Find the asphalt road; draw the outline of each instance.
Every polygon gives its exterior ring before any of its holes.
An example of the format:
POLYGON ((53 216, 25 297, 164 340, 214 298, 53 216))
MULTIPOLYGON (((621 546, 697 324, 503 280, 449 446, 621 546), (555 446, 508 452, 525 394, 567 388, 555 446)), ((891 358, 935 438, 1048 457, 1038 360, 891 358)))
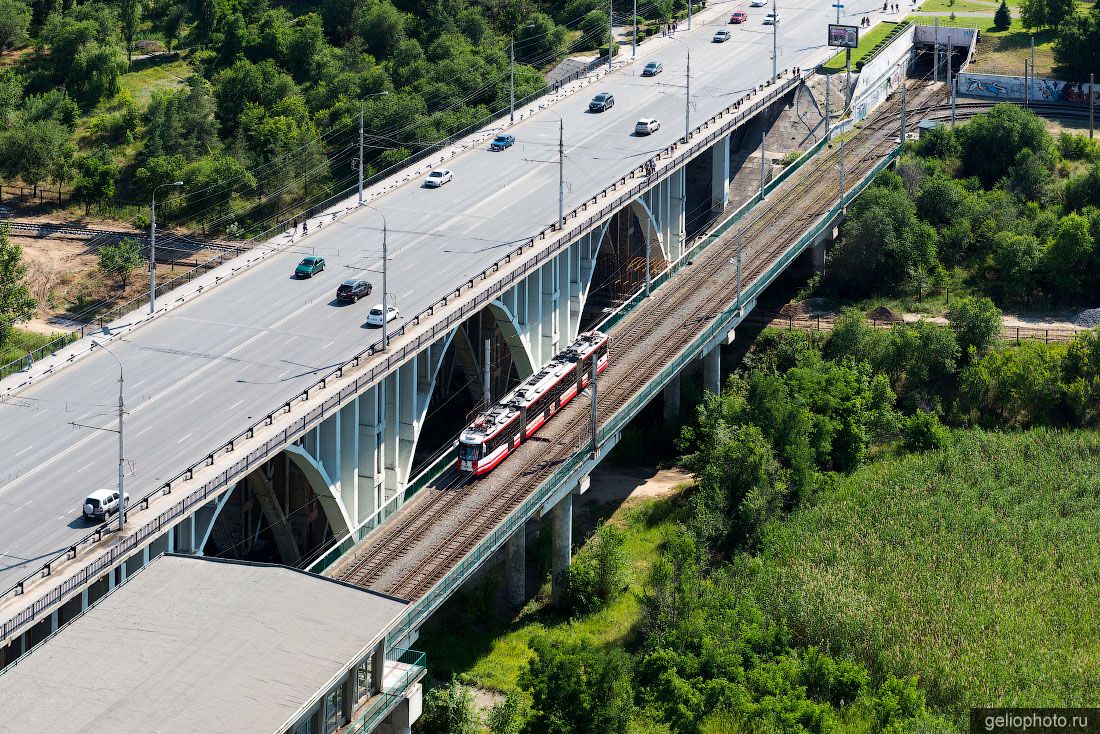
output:
MULTIPOLYGON (((362 208, 208 293, 160 317, 110 345, 125 367, 127 482, 130 497, 139 498, 301 390, 315 378, 380 338, 378 331, 364 327, 368 308, 380 299, 381 216, 362 208), (339 281, 362 272, 375 284, 375 295, 357 305, 338 305, 333 298, 339 281), (309 280, 292 279, 293 267, 305 251, 326 256, 327 271, 309 280)), ((412 315, 557 218, 557 115, 545 111, 513 128, 518 143, 507 151, 470 150, 448 163, 455 180, 437 190, 411 183, 371 202, 385 214, 389 230, 391 294, 403 314, 412 315)), ((0 410, 0 589, 5 589, 91 530, 81 515, 82 500, 90 490, 117 485, 117 437, 113 430, 119 367, 110 355, 99 351, 22 392, 0 410)), ((643 43, 638 58, 663 60, 664 73, 654 78, 640 78, 640 62, 553 106, 565 123, 566 212, 683 135, 685 47, 691 45, 692 124, 699 124, 771 74, 772 30, 761 22, 770 8, 747 8, 747 0, 722 4, 724 16, 710 26, 700 24, 660 50, 643 43), (610 111, 595 115, 585 111, 590 97, 598 91, 612 91, 617 103, 610 111), (655 117, 663 123, 659 133, 635 138, 634 124, 639 117, 655 117), (731 29, 734 39, 721 45, 709 41, 716 27, 731 29), (742 25, 724 25, 734 9, 748 9, 749 21, 742 25)), ((825 53, 826 25, 836 13, 824 0, 798 5, 780 4, 778 68, 809 67, 825 53)), ((851 24, 877 7, 872 0, 848 3, 851 24)))

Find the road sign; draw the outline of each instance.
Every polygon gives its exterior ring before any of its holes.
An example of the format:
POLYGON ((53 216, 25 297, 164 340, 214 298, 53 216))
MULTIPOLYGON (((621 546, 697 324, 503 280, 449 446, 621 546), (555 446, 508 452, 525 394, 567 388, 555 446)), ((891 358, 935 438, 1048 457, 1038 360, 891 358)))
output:
POLYGON ((858 27, 845 25, 828 24, 828 45, 836 47, 853 48, 858 47, 858 27))

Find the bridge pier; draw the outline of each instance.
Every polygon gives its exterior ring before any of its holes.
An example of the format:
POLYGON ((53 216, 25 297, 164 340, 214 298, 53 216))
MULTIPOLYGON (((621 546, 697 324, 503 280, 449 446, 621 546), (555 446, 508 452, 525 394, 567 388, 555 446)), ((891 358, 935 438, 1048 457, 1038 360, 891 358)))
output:
POLYGON ((678 420, 680 412, 680 376, 678 373, 670 380, 662 390, 664 419, 667 424, 678 420))
POLYGON ((525 525, 520 525, 512 535, 507 542, 506 581, 506 597, 508 602, 515 606, 523 605, 526 594, 526 581, 525 577, 526 561, 526 546, 525 525))
POLYGON ((715 143, 711 148, 712 163, 711 168, 712 179, 711 184, 711 209, 713 213, 721 213, 728 204, 730 199, 729 187, 730 183, 730 155, 731 137, 728 133, 715 143))
POLYGON ((703 355, 703 382, 704 390, 707 390, 717 395, 721 393, 721 345, 716 345, 703 355))
POLYGON ((566 574, 571 561, 573 493, 566 493, 554 508, 552 514, 552 605, 557 607, 560 603, 562 593, 566 580, 566 574))

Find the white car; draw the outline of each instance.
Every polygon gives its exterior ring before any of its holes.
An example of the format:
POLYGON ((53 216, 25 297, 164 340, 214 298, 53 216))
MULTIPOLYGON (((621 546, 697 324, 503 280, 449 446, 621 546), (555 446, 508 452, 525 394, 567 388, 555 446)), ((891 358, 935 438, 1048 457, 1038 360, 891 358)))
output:
POLYGON ((767 25, 778 24, 780 21, 780 17, 778 13, 768 12, 764 19, 763 24, 767 25))
POLYGON ((453 174, 450 169, 443 168, 431 172, 426 178, 423 186, 435 188, 439 187, 452 180, 453 174))
POLYGON ((635 135, 649 135, 660 129, 660 122, 655 118, 642 118, 636 123, 635 130, 635 135))
POLYGON ((756 8, 759 7, 765 7, 767 3, 766 4, 766 0, 752 0, 750 3, 750 7, 756 8))
MULTIPOLYGON (((85 500, 83 506, 83 515, 86 519, 94 521, 104 521, 111 515, 119 511, 119 494, 117 490, 107 489, 99 489, 92 492, 85 500)), ((125 501, 129 502, 130 497, 127 492, 125 501)))
POLYGON ((715 43, 722 43, 728 41, 733 35, 727 30, 723 29, 715 32, 712 41, 715 43))
MULTIPOLYGON (((370 309, 367 319, 367 324, 371 326, 383 326, 383 308, 381 304, 377 304, 370 309)), ((391 321, 397 319, 400 315, 397 308, 392 306, 387 309, 386 321, 391 321)))

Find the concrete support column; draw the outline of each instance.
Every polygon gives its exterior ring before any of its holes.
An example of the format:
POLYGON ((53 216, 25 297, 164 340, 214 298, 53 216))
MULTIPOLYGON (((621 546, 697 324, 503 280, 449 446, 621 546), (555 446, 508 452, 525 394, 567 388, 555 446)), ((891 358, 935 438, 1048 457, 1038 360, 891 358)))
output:
POLYGON ((816 273, 824 274, 825 269, 826 249, 826 241, 819 241, 813 245, 811 249, 813 270, 816 273))
POLYGON ((572 493, 565 495, 552 511, 552 602, 555 606, 559 604, 566 577, 566 573, 571 560, 572 526, 572 493))
POLYGON ((711 149, 712 157, 712 176, 711 189, 712 211, 717 213, 723 211, 729 201, 730 155, 730 135, 727 134, 713 145, 711 149))
POLYGON ((371 686, 376 693, 383 692, 383 681, 385 669, 385 643, 383 641, 378 643, 371 657, 371 686))
POLYGON ((356 686, 355 685, 356 670, 354 667, 348 674, 342 684, 341 709, 341 721, 346 724, 350 722, 354 711, 356 702, 355 697, 356 686))
POLYGON ((721 347, 717 344, 708 352, 703 355, 703 383, 704 389, 719 395, 721 388, 721 347))
POLYGON ((512 535, 507 542, 506 581, 506 594, 508 602, 513 605, 519 606, 524 602, 526 589, 525 576, 526 557, 525 552, 526 547, 525 526, 521 525, 512 535))
POLYGON ((680 412, 680 377, 678 373, 665 387, 662 392, 663 397, 664 417, 666 423, 674 422, 678 420, 680 412))

